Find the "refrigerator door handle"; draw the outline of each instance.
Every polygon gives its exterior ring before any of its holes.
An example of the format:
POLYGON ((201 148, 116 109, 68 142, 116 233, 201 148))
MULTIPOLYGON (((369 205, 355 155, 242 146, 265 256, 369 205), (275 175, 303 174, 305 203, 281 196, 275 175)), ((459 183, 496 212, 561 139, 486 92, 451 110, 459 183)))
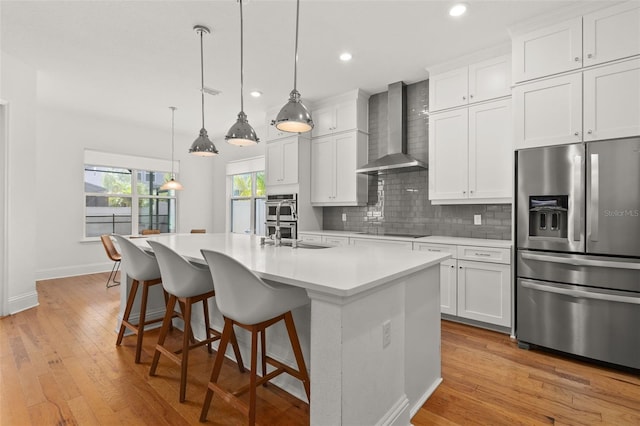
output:
POLYGON ((618 302, 623 303, 636 304, 640 305, 640 297, 633 297, 604 293, 579 290, 568 288, 558 287, 542 284, 531 280, 521 279, 520 282, 523 287, 538 291, 546 292, 564 295, 576 298, 592 299, 596 300, 618 302))
POLYGON ((601 267, 634 270, 640 270, 640 263, 624 262, 586 259, 567 257, 560 257, 549 255, 529 253, 527 252, 521 252, 520 256, 524 259, 546 262, 565 264, 576 266, 601 267))
MULTIPOLYGON (((570 213, 572 216, 572 227, 571 231, 574 241, 580 241, 582 238, 580 230, 581 228, 581 211, 582 211, 580 198, 581 190, 582 177, 581 173, 582 169, 582 156, 574 156, 574 160, 572 164, 572 170, 573 178, 571 190, 571 202, 572 204, 569 209, 570 213)), ((570 234, 568 238, 572 238, 570 234)))
POLYGON ((599 154, 591 154, 590 159, 591 169, 590 186, 589 217, 589 237, 591 241, 598 241, 599 215, 599 154))

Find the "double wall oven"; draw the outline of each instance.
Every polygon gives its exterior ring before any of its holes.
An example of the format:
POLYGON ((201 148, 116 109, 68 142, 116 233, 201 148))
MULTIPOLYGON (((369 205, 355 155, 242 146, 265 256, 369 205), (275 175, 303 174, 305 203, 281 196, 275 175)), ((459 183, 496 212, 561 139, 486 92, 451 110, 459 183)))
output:
POLYGON ((279 211, 279 222, 281 238, 293 239, 297 239, 297 194, 269 194, 265 203, 266 213, 266 221, 265 232, 267 237, 276 234, 276 227, 278 219, 278 206, 280 206, 279 211))
POLYGON ((516 187, 516 258, 516 334, 520 345, 532 344, 636 369, 640 368, 640 240, 640 137, 521 150, 517 152, 516 187))

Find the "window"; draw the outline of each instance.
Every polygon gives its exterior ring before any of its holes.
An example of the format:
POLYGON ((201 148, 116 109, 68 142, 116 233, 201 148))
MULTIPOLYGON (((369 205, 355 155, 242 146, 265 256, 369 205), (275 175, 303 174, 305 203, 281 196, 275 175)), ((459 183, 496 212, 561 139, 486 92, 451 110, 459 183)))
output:
POLYGON ((160 186, 170 178, 170 173, 157 169, 170 170, 171 163, 167 161, 89 151, 85 151, 84 181, 85 209, 84 238, 92 238, 111 233, 127 235, 137 234, 145 229, 158 229, 163 233, 176 232, 176 195, 174 190, 165 191, 160 190, 160 186), (122 166, 113 166, 118 163, 122 166))
POLYGON ((264 235, 265 231, 265 190, 264 171, 255 171, 253 172, 231 175, 231 205, 230 209, 231 223, 231 232, 251 234, 264 235))

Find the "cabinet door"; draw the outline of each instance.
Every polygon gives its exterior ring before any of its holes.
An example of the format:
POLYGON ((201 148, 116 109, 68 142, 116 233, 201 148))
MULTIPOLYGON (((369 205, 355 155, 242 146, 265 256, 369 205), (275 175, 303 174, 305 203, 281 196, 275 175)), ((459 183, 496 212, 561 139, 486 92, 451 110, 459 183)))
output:
POLYGON ((334 106, 329 106, 327 107, 321 108, 314 110, 312 116, 314 123, 314 127, 312 131, 313 137, 324 136, 332 133, 336 125, 336 110, 334 106))
POLYGON ((357 178, 362 175, 356 174, 357 162, 357 149, 356 138, 357 136, 355 132, 338 135, 334 136, 335 152, 334 156, 335 168, 335 196, 333 201, 340 202, 349 202, 354 203, 357 199, 357 178))
POLYGON ((357 129, 357 103, 355 99, 351 101, 345 102, 336 105, 335 110, 335 126, 333 130, 335 132, 340 132, 349 130, 353 130, 357 129))
POLYGON ((283 170, 281 184, 293 184, 298 183, 298 150, 299 138, 295 136, 281 141, 282 147, 282 159, 283 164, 282 169, 283 170))
POLYGON ((283 167, 282 144, 278 141, 266 143, 265 156, 266 154, 266 163, 265 161, 266 168, 265 172, 267 185, 277 185, 282 183, 283 175, 283 167))
POLYGON ((594 69, 584 72, 584 140, 590 140, 607 139, 640 135, 640 59, 633 60, 594 69))
POLYGON ((469 198, 503 198, 508 199, 512 197, 512 165, 513 153, 511 119, 511 100, 503 100, 475 106, 469 108, 469 198))
POLYGON ((322 243, 322 236, 320 235, 314 234, 310 234, 298 233, 298 237, 301 241, 306 242, 322 243))
POLYGON ((322 236, 322 242, 325 243, 337 246, 349 245, 349 237, 345 236, 322 236))
POLYGON ((332 201, 335 196, 335 177, 334 144, 331 135, 319 138, 314 138, 311 142, 311 202, 323 203, 332 201))
POLYGON ((549 79, 516 87, 513 91, 515 114, 514 121, 516 149, 541 146, 573 143, 582 141, 582 75, 578 73, 549 79))
POLYGON ((511 280, 510 265, 496 264, 458 260, 458 316, 506 327, 511 326, 511 280))
POLYGON ((582 18, 578 17, 561 23, 530 32, 513 38, 512 42, 513 70, 514 81, 519 82, 581 68, 582 64, 582 18))
POLYGON ((503 56, 473 64, 469 66, 468 78, 469 102, 478 102, 491 99, 510 95, 511 91, 511 61, 509 56, 503 56))
POLYGON ((449 259, 440 263, 440 287, 441 309, 441 313, 452 315, 457 315, 457 276, 456 269, 457 261, 454 259, 449 259))
POLYGON ((462 105, 468 104, 468 67, 463 67, 447 72, 431 76, 429 80, 429 111, 435 111, 462 105))
POLYGON ((610 7, 585 15, 583 19, 584 66, 592 65, 640 54, 640 2, 628 2, 616 6, 610 7))
POLYGON ((464 199, 468 198, 467 194, 468 184, 468 147, 467 143, 468 135, 468 113, 467 108, 431 115, 429 119, 429 200, 464 199))

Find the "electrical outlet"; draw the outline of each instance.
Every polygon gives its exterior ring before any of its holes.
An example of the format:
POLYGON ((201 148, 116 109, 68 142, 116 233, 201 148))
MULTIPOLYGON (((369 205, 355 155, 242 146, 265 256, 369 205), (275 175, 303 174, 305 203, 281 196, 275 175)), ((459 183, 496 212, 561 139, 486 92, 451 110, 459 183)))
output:
POLYGON ((347 218, 347 217, 346 213, 342 213, 342 221, 345 222, 346 222, 347 218))
POLYGON ((474 225, 481 225, 482 221, 481 219, 481 215, 477 214, 479 215, 474 215, 474 225))
POLYGON ((382 341, 383 348, 388 347, 391 342, 391 322, 392 321, 388 320, 382 324, 382 329, 383 343, 382 341))

